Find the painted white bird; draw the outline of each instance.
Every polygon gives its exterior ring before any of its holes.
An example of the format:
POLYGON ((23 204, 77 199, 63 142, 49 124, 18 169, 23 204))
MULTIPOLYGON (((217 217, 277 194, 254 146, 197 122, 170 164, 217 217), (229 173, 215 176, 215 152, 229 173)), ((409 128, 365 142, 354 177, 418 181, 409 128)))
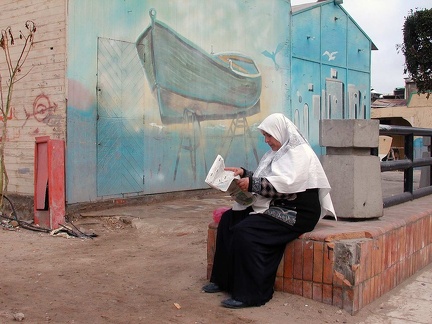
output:
POLYGON ((334 56, 338 53, 337 51, 330 53, 329 51, 325 51, 322 56, 327 55, 328 57, 328 61, 335 60, 336 56, 334 56))

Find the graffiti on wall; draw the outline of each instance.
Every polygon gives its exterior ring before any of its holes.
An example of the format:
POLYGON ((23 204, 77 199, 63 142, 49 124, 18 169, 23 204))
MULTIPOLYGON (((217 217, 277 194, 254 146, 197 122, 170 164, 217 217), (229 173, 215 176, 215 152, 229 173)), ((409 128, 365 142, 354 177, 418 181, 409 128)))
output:
POLYGON ((33 111, 29 112, 24 108, 26 119, 24 125, 32 117, 38 121, 47 124, 49 124, 58 106, 56 103, 52 103, 48 96, 44 94, 39 94, 35 99, 32 106, 32 110, 33 111))
POLYGON ((34 100, 32 105, 32 109, 29 113, 24 107, 25 119, 24 124, 21 126, 24 127, 29 119, 33 118, 37 121, 51 127, 56 127, 60 126, 61 122, 61 117, 57 116, 56 113, 58 107, 57 103, 51 101, 47 95, 42 93, 37 96, 34 100))

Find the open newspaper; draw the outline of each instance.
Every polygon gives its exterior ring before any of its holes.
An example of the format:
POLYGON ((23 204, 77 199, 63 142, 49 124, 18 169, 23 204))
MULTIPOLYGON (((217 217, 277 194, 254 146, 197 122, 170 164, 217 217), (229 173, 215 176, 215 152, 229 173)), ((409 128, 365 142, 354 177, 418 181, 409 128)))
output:
POLYGON ((224 159, 219 155, 218 155, 209 171, 205 181, 209 186, 219 190, 223 192, 227 192, 236 202, 244 206, 248 206, 253 204, 257 198, 253 194, 249 192, 245 192, 241 190, 234 179, 240 179, 240 176, 234 176, 234 172, 225 170, 224 159))

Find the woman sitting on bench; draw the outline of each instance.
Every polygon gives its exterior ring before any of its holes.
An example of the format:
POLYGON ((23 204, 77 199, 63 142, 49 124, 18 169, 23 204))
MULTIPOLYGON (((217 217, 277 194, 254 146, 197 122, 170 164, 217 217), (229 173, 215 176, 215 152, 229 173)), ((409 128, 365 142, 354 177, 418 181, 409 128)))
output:
POLYGON ((218 225, 215 254, 210 283, 203 287, 204 291, 210 293, 225 291, 231 294, 231 298, 222 301, 222 306, 230 308, 239 308, 262 305, 269 301, 273 296, 276 273, 287 243, 297 238, 303 233, 312 231, 320 218, 326 215, 335 215, 330 195, 330 186, 324 171, 318 158, 306 140, 291 121, 282 114, 277 113, 269 116, 258 126, 271 150, 265 153, 254 173, 243 168, 225 168, 242 177, 237 182, 242 190, 254 193, 257 199, 252 206, 246 207, 236 204, 223 214, 218 225))

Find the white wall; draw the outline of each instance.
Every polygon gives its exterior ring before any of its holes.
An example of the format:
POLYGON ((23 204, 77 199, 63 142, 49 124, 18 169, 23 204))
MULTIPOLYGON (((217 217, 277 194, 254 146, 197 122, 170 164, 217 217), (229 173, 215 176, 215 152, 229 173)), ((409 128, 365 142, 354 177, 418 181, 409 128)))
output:
MULTIPOLYGON (((66 135, 66 107, 66 80, 65 75, 66 53, 66 18, 67 2, 63 0, 0 0, 0 27, 3 31, 10 25, 15 38, 15 45, 10 47, 12 59, 15 65, 23 46, 23 40, 19 39, 19 31, 26 32, 25 24, 27 20, 32 20, 35 24, 37 29, 34 40, 34 45, 23 67, 20 76, 24 78, 14 85, 11 119, 8 122, 8 131, 5 160, 9 178, 8 192, 25 195, 33 195, 34 149, 36 136, 47 136, 58 139, 65 139, 66 135)), ((0 72, 2 77, 3 95, 5 99, 7 92, 6 83, 9 77, 6 65, 4 51, 0 48, 0 72)), ((0 125, 0 129, 4 126, 0 125)))

